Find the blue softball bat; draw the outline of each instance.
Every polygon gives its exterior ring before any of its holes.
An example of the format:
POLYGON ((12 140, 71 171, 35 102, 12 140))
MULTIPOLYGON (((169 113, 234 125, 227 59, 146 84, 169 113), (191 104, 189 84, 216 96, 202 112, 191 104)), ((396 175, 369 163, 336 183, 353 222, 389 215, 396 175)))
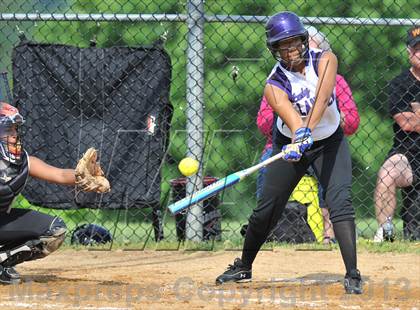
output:
POLYGON ((168 206, 168 208, 172 214, 176 214, 208 198, 213 196, 227 188, 228 188, 241 181, 246 177, 273 162, 279 159, 284 157, 284 151, 277 154, 258 164, 251 167, 231 174, 190 195, 168 206))

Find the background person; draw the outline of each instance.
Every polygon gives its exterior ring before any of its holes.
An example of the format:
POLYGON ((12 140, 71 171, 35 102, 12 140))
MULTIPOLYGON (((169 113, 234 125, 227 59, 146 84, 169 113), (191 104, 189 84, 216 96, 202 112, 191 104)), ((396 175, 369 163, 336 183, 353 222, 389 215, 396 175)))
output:
POLYGON ((394 121, 393 128, 394 134, 393 145, 378 173, 374 197, 376 218, 379 226, 374 237, 374 242, 391 241, 395 238, 395 231, 392 220, 397 204, 397 188, 402 188, 403 206, 401 214, 404 224, 404 237, 413 240, 420 240, 420 202, 419 198, 420 158, 420 63, 420 26, 415 26, 408 31, 407 48, 410 68, 406 69, 389 83, 389 112, 394 121))

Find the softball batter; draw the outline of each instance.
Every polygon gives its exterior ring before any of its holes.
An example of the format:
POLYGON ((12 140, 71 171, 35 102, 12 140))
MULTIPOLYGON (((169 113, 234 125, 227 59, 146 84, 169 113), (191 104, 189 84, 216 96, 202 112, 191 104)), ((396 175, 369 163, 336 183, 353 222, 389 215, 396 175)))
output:
POLYGON ((277 116, 276 125, 273 131, 273 156, 283 150, 286 154, 283 160, 277 161, 268 166, 261 196, 249 220, 241 258, 237 258, 227 270, 216 279, 216 284, 222 284, 229 281, 240 282, 250 281, 252 277, 252 265, 260 248, 266 240, 268 234, 276 224, 281 216, 291 193, 311 164, 324 190, 324 199, 330 207, 330 217, 341 252, 346 270, 344 281, 345 291, 350 294, 362 294, 362 283, 360 273, 357 268, 355 225, 355 215, 351 198, 352 169, 349 148, 340 125, 340 114, 338 109, 334 90, 338 63, 336 56, 330 51, 308 48, 308 34, 298 16, 291 12, 281 12, 271 17, 266 25, 267 46, 277 62, 267 80, 264 94, 277 116))

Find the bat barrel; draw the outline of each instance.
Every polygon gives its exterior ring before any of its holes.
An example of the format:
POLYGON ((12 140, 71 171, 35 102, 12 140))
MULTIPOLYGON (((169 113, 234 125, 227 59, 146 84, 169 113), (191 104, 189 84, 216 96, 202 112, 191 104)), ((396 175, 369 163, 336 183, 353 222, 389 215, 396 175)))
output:
POLYGON ((168 208, 172 214, 176 214, 191 206, 200 202, 210 197, 215 195, 226 188, 235 184, 240 181, 241 178, 239 173, 234 173, 200 190, 195 193, 176 202, 168 206, 168 208))
POLYGON ((237 183, 244 178, 249 175, 261 168, 284 156, 284 152, 280 152, 261 163, 247 169, 243 170, 233 173, 222 179, 200 190, 195 193, 176 202, 168 206, 168 208, 172 214, 176 214, 191 206, 200 202, 237 183))

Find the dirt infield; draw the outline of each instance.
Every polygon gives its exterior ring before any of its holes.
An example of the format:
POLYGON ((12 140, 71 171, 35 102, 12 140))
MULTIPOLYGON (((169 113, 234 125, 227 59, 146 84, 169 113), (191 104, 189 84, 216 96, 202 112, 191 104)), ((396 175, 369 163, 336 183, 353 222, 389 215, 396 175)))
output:
POLYGON ((420 289, 420 255, 412 254, 374 254, 365 252, 359 254, 359 263, 365 282, 365 294, 358 296, 344 295, 342 285, 343 268, 339 251, 298 251, 291 249, 280 249, 273 251, 263 251, 259 255, 254 266, 253 282, 241 285, 233 284, 220 287, 214 285, 214 280, 239 253, 227 251, 212 252, 160 251, 87 251, 63 250, 42 260, 22 264, 19 268, 25 283, 13 286, 0 286, 0 305, 13 309, 134 309, 270 309, 276 308, 363 309, 419 309, 420 289))

